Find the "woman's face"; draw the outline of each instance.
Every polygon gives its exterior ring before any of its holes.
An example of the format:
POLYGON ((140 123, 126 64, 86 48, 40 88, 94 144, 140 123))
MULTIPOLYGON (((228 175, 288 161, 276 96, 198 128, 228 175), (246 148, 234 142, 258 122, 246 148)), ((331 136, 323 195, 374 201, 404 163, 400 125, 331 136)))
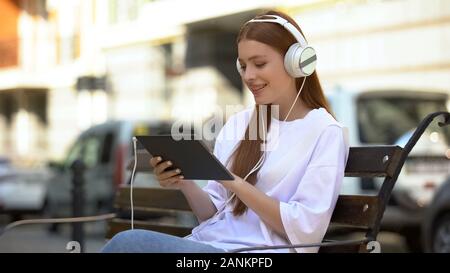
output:
POLYGON ((245 83, 253 94, 256 104, 270 104, 283 105, 285 101, 290 101, 292 96, 296 95, 295 83, 295 79, 288 75, 284 67, 284 57, 278 51, 266 44, 252 40, 248 40, 244 39, 239 42, 238 47, 238 60, 243 71, 241 76, 245 83))

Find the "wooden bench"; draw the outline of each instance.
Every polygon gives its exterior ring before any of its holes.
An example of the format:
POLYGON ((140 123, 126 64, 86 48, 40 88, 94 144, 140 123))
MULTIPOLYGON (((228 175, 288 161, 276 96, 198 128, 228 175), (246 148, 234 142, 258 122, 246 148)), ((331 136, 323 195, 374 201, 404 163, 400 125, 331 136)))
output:
MULTIPOLYGON (((330 225, 323 242, 314 245, 320 247, 320 252, 371 252, 377 245, 370 243, 376 241, 384 211, 398 176, 409 153, 427 127, 436 116, 444 115, 444 122, 438 125, 443 126, 449 124, 450 116, 449 112, 437 112, 429 115, 421 122, 404 148, 392 145, 359 147, 351 147, 345 171, 345 177, 385 177, 377 195, 340 195, 333 213, 330 225), (354 232, 362 232, 363 237, 355 240, 336 240, 336 234, 354 234, 354 232)), ((188 235, 194 227, 198 224, 183 194, 178 190, 159 188, 133 188, 134 202, 134 224, 135 228, 151 230, 179 236, 188 235)), ((116 217, 110 221, 108 225, 107 238, 111 238, 115 234, 124 230, 130 229, 130 187, 123 187, 118 191, 115 201, 116 217)), ((138 156, 138 163, 137 172, 150 171, 148 162, 150 158, 149 154, 141 152, 138 156)), ((134 162, 130 162, 129 167, 133 166, 134 162)))

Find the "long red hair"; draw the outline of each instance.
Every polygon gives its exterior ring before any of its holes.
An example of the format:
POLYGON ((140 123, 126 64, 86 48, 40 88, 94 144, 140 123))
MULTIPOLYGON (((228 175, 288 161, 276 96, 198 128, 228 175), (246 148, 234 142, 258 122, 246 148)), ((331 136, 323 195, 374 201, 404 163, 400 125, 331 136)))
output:
MULTIPOLYGON (((266 132, 270 129, 271 113, 271 107, 267 107, 267 111, 262 111, 258 105, 256 105, 256 115, 253 115, 246 130, 245 136, 232 156, 233 159, 231 167, 231 171, 240 177, 244 178, 256 164, 262 155, 262 152, 260 148, 263 141, 259 133, 257 135, 257 140, 250 140, 249 128, 256 128, 260 133, 260 125, 261 115, 266 112, 264 119, 267 124, 266 132)), ((263 43, 272 47, 284 56, 291 45, 297 42, 294 36, 281 25, 273 23, 249 23, 242 26, 237 38, 237 44, 243 40, 252 40, 263 43)), ((324 108, 331 114, 332 113, 325 97, 316 72, 306 78, 304 86, 300 95, 300 98, 306 106, 313 109, 324 108)), ((232 200, 234 205, 233 214, 237 216, 241 215, 246 212, 247 207, 236 195, 232 200)), ((267 15, 277 15, 286 19, 293 25, 303 34, 300 28, 294 20, 289 16, 281 12, 273 11, 268 11, 256 17, 267 15)), ((255 185, 258 171, 254 171, 246 180, 250 184, 255 185)), ((302 85, 303 78, 296 78, 296 85, 298 91, 302 85)))

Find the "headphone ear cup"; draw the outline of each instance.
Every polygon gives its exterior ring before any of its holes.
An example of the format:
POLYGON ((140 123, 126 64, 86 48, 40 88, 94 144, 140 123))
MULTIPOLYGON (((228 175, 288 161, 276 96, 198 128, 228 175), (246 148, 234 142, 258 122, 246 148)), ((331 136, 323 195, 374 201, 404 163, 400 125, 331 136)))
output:
POLYGON ((303 76, 303 74, 300 68, 299 64, 300 56, 299 52, 300 53, 302 49, 300 43, 293 43, 289 48, 285 55, 284 61, 284 65, 287 72, 291 77, 298 78, 303 76))
POLYGON ((312 47, 306 46, 308 47, 302 47, 300 43, 296 43, 291 45, 287 52, 285 56, 284 63, 285 68, 288 74, 293 77, 296 78, 308 76, 312 74, 315 71, 316 61, 317 60, 315 51, 312 47))
POLYGON ((243 71, 239 62, 237 58, 236 60, 236 67, 239 74, 242 75, 243 73, 243 71))

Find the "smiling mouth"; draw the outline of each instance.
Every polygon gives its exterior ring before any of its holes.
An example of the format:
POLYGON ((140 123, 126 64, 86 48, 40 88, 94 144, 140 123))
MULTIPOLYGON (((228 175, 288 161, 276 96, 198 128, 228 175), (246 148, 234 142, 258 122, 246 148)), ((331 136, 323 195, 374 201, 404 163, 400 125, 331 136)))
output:
POLYGON ((264 85, 256 89, 251 89, 252 93, 255 95, 259 94, 261 90, 265 88, 267 85, 268 84, 264 84, 264 85))

